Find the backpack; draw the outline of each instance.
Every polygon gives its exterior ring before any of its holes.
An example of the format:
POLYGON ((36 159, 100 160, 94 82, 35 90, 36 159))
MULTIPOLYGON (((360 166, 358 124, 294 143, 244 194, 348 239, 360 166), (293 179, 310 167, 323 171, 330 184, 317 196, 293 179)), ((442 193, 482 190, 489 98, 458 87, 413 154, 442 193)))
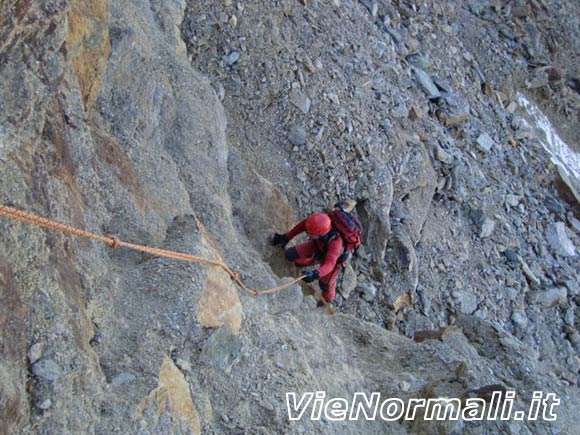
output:
POLYGON ((337 203, 335 210, 327 214, 331 220, 333 226, 338 232, 342 238, 344 243, 344 253, 348 255, 350 253, 355 251, 361 244, 361 235, 363 228, 358 218, 346 211, 339 205, 337 203))

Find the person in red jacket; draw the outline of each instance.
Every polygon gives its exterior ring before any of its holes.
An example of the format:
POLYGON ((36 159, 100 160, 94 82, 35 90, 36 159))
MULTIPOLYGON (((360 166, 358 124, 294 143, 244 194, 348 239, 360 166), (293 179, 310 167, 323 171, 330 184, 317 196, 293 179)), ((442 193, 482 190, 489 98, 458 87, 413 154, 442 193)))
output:
POLYGON ((306 232, 310 240, 285 250, 285 255, 288 260, 294 262, 298 267, 309 266, 320 263, 318 268, 305 271, 304 281, 309 283, 319 278, 319 285, 322 291, 322 295, 327 302, 332 302, 335 297, 336 281, 344 262, 341 257, 344 250, 344 242, 338 231, 333 228, 330 217, 326 214, 316 213, 303 220, 285 234, 275 234, 271 244, 285 247, 287 243, 299 234, 306 232))

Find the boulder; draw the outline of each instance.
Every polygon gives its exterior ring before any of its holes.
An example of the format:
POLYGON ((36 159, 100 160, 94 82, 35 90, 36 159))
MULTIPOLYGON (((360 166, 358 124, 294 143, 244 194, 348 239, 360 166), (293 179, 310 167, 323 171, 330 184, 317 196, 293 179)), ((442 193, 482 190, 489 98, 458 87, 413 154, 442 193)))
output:
POLYGON ((494 142, 492 138, 487 133, 483 133, 477 138, 476 142, 480 150, 485 152, 489 152, 492 148, 494 146, 494 142))
POLYGON ((418 68, 413 67, 413 72, 416 79, 421 89, 426 95, 430 99, 437 99, 441 97, 441 93, 429 75, 424 71, 418 68))
POLYGON ((59 379, 63 374, 62 370, 58 364, 54 360, 46 358, 47 359, 42 359, 35 363, 32 367, 32 372, 38 377, 46 381, 55 381, 59 379))
POLYGON ((470 107, 463 97, 456 93, 445 93, 438 101, 438 105, 440 110, 439 115, 440 120, 447 126, 454 126, 462 123, 469 117, 470 111, 470 107))
POLYGON ((576 255, 576 248, 566 233, 566 226, 564 222, 556 222, 549 225, 546 231, 546 238, 552 250, 555 254, 567 257, 576 255))

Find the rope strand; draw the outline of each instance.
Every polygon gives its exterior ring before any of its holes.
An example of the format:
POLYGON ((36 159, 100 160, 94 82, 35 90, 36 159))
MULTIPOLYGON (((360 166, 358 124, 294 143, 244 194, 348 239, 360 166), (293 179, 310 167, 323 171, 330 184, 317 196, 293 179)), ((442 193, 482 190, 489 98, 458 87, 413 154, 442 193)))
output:
POLYGON ((272 293, 286 289, 303 279, 306 276, 301 276, 288 283, 279 286, 264 290, 253 290, 248 288, 242 281, 238 272, 234 271, 223 260, 210 259, 193 255, 135 244, 126 242, 114 236, 104 236, 96 234, 25 212, 12 207, 0 204, 0 214, 21 222, 70 234, 104 243, 112 249, 117 249, 122 247, 136 251, 144 252, 157 256, 189 262, 201 263, 219 267, 223 269, 231 278, 235 282, 244 290, 250 294, 255 295, 272 293))

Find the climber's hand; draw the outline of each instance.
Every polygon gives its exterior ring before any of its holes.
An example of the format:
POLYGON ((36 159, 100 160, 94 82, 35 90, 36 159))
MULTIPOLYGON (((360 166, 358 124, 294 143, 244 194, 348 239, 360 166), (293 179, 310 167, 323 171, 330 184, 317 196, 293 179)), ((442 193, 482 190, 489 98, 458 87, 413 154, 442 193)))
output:
POLYGON ((319 274, 318 270, 314 270, 316 269, 312 270, 309 270, 304 272, 305 277, 304 280, 305 282, 309 283, 319 278, 319 274))
POLYGON ((289 241, 289 239, 283 234, 281 234, 275 233, 271 241, 272 245, 277 246, 275 245, 279 245, 284 248, 289 241))

